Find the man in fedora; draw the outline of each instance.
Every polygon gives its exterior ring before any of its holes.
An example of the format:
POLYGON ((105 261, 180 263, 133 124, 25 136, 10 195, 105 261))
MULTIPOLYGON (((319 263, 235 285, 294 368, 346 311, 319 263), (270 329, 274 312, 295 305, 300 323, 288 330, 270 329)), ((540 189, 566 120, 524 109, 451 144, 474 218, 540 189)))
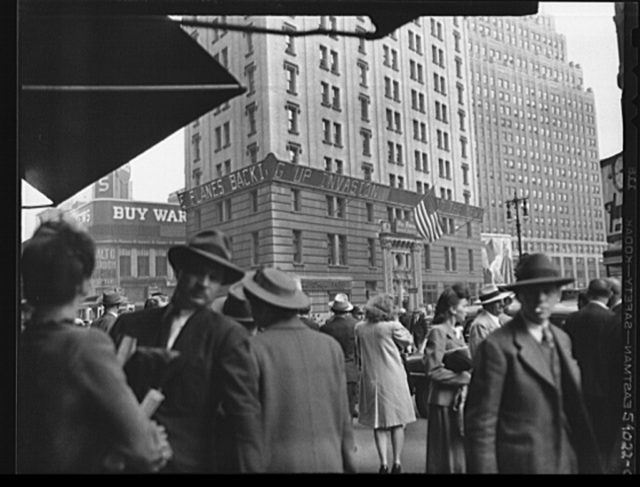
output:
POLYGON ((582 396, 579 367, 572 357, 571 342, 567 334, 549 322, 552 307, 559 302, 561 286, 573 282, 572 278, 563 277, 545 254, 532 254, 521 258, 515 271, 516 282, 505 286, 507 290, 515 291, 521 307, 514 319, 488 336, 477 348, 465 410, 465 442, 468 473, 511 473, 526 474, 601 473, 597 448, 582 396))
POLYGON ((346 380, 349 403, 349 407, 352 417, 357 417, 357 406, 359 375, 355 354, 355 326, 357 321, 351 313, 354 306, 350 302, 347 295, 339 292, 329 304, 330 309, 333 314, 326 322, 320 331, 329 335, 336 339, 340 345, 344 354, 346 373, 346 380))
MULTIPOLYGON (((572 340, 574 356, 580 367, 585 401, 601 453, 610 452, 616 436, 615 402, 622 402, 620 397, 615 398, 611 405, 611 384, 620 381, 620 374, 610 374, 611 355, 608 345, 614 330, 617 326, 615 313, 608 308, 607 304, 612 294, 610 284, 603 279, 596 278, 590 281, 587 290, 588 303, 578 311, 569 315, 563 328, 572 340)), ((622 353, 621 346, 617 352, 622 353)))
MULTIPOLYGON (((168 258, 177 276, 177 285, 168 306, 121 315, 112 330, 112 337, 131 336, 137 340, 137 346, 166 348, 179 353, 173 373, 163 375, 161 383, 150 384, 155 388, 160 388, 165 397, 154 417, 161 424, 165 426, 175 455, 164 471, 171 473, 214 473, 222 471, 243 472, 262 471, 262 460, 257 373, 249 348, 249 335, 242 325, 210 309, 221 286, 232 284, 243 278, 244 272, 231 262, 229 239, 223 232, 208 229, 193 236, 186 245, 178 245, 169 249, 168 258), (214 419, 220 409, 224 412, 228 427, 221 431, 214 419), (220 445, 227 449, 224 455, 225 467, 221 466, 220 445), (222 431, 228 432, 229 437, 222 438, 222 431)), ((140 390, 140 384, 133 384, 134 390, 140 390)), ((139 379, 144 374, 130 375, 139 379)))
POLYGON ((253 336, 258 333, 258 330, 253 317, 249 303, 244 293, 242 283, 238 281, 229 288, 227 295, 216 299, 212 305, 212 309, 220 313, 237 322, 247 329, 250 335, 253 336))
POLYGON ((109 333, 111 330, 118 317, 118 306, 125 301, 124 297, 117 292, 111 293, 103 293, 102 302, 104 309, 104 311, 101 317, 92 322, 91 327, 103 330, 104 332, 109 333))
POLYGON ((310 305, 309 299, 288 274, 275 268, 265 268, 247 274, 242 282, 257 325, 264 330, 252 339, 252 347, 259 372, 259 376, 266 471, 273 473, 335 473, 355 471, 353 430, 348 407, 343 353, 335 339, 313 330, 300 321, 297 311, 310 305))
POLYGON ((482 310, 471 323, 469 330, 469 350, 472 358, 473 357, 479 344, 492 332, 501 327, 500 316, 504 309, 504 304, 505 300, 514 294, 509 291, 500 291, 496 285, 489 284, 481 288, 478 302, 476 304, 482 305, 482 310))

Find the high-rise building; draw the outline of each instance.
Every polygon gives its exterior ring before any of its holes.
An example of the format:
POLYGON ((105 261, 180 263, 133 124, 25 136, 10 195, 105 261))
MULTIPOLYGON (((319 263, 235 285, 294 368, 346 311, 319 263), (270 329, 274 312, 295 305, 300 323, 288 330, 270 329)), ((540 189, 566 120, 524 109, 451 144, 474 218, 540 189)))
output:
MULTIPOLYGON (((461 18, 423 18, 410 22, 382 40, 374 41, 339 35, 291 36, 242 33, 204 28, 186 30, 246 87, 247 91, 185 127, 185 191, 179 195, 187 214, 187 234, 216 225, 233 237, 234 260, 245 269, 272 264, 297 274, 315 309, 324 310, 335 292, 345 292, 359 303, 375 292, 387 291, 408 307, 434 302, 444 285, 462 281, 471 285, 473 292, 482 281, 479 229, 483 211, 476 206, 477 193, 464 34, 461 18), (429 246, 420 239, 413 223, 412 210, 428 189, 434 188, 446 235, 429 246)), ((291 32, 321 28, 365 32, 374 28, 366 17, 239 16, 208 18, 214 22, 247 25, 291 32)))
MULTIPOLYGON (((567 59, 565 37, 555 31, 552 17, 540 15, 523 17, 465 17, 465 25, 471 79, 479 190, 479 205, 486 210, 482 226, 484 232, 516 234, 515 215, 507 210, 507 202, 516 198, 526 198, 529 215, 524 219, 520 211, 522 253, 543 252, 549 255, 564 273, 576 277, 576 287, 586 286, 589 280, 601 275, 602 253, 606 247, 602 190, 593 91, 584 87, 581 67, 567 59)), ((514 238, 514 254, 517 255, 517 238, 514 238)))

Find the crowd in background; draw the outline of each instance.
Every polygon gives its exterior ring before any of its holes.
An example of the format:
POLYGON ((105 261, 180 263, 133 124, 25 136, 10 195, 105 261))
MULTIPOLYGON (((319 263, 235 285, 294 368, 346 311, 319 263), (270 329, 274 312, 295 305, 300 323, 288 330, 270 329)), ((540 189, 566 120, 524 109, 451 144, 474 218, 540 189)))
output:
POLYGON ((140 311, 128 312, 125 297, 116 292, 102 295, 102 315, 87 326, 78 326, 77 315, 95 265, 95 246, 88 234, 66 219, 43 223, 24 246, 22 256, 23 313, 19 347, 17 455, 19 473, 161 472, 166 473, 357 472, 354 421, 372 430, 381 473, 401 473, 405 428, 416 419, 404 361, 409 354, 421 355, 429 385, 425 472, 430 473, 616 473, 620 472, 621 361, 622 337, 620 283, 614 279, 594 279, 581 298, 579 311, 569 317, 562 329, 550 323, 551 310, 560 298, 560 288, 574 280, 562 276, 544 254, 527 255, 518 263, 515 282, 504 286, 486 285, 475 302, 461 283, 445 288, 435 303, 409 310, 397 306, 389 294, 374 295, 362 306, 354 305, 346 294, 337 293, 327 305, 328 318, 322 323, 310 315, 311 304, 295 277, 277 268, 262 268, 247 272, 233 264, 229 237, 216 230, 203 231, 167 252, 178 281, 172 296, 154 293, 140 311), (515 299, 520 307, 515 317, 506 310, 515 299), (480 312, 468 320, 470 305, 482 306, 480 312))

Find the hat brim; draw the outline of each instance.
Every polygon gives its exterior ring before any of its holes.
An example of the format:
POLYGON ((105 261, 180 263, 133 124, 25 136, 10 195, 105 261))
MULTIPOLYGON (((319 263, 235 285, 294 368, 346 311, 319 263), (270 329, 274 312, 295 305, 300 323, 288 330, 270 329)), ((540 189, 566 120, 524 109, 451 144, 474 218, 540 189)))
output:
POLYGON ((185 245, 181 245, 170 248, 168 252, 168 258, 170 263, 174 269, 179 269, 183 267, 184 263, 189 260, 205 260, 222 266, 225 270, 225 275, 222 284, 232 284, 242 279, 246 273, 243 270, 229 261, 219 256, 185 245))
POLYGON ((515 291, 524 287, 528 287, 538 285, 555 284, 553 285, 561 286, 572 283, 575 279, 571 278, 561 277, 554 278, 546 277, 539 277, 541 278, 528 279, 508 284, 501 285, 502 289, 515 291))
POLYGON ((253 280, 254 272, 251 272, 246 274, 242 281, 243 286, 245 290, 262 300, 274 306, 290 310, 297 310, 307 308, 310 304, 309 297, 297 288, 293 296, 284 297, 273 294, 265 290, 261 287, 253 280))
POLYGON ((476 300, 474 304, 480 305, 489 304, 498 301, 500 301, 513 296, 513 293, 510 291, 505 291, 493 297, 486 300, 484 300, 480 299, 476 300))
POLYGON ((334 304, 336 303, 333 301, 332 300, 329 304, 330 309, 333 311, 341 311, 348 312, 353 310, 354 308, 354 306, 350 303, 348 303, 348 306, 344 308, 335 307, 334 304))

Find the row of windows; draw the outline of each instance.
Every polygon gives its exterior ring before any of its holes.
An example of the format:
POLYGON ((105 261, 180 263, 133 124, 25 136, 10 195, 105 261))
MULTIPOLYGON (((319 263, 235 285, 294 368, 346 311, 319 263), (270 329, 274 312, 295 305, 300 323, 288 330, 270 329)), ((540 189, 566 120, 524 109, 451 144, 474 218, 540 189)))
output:
MULTIPOLYGON (((120 277, 154 277, 151 275, 150 262, 150 255, 137 255, 136 260, 136 268, 137 272, 134 274, 132 271, 132 259, 131 255, 119 255, 119 267, 120 277)), ((163 255, 155 255, 155 271, 154 276, 160 277, 164 277, 168 276, 167 257, 163 255)))

